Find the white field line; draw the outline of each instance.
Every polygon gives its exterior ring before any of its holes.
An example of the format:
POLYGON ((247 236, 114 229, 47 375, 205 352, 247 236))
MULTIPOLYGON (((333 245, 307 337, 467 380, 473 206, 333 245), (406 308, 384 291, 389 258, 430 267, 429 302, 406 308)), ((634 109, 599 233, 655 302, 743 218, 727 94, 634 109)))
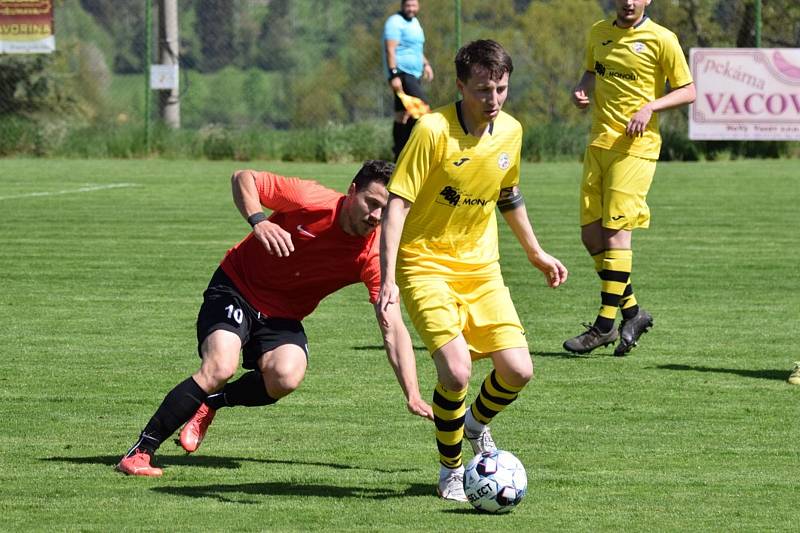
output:
POLYGON ((111 189, 135 187, 140 186, 135 183, 111 183, 113 184, 101 185, 87 185, 79 188, 56 191, 42 192, 34 192, 8 196, 0 196, 0 200, 19 199, 23 198, 42 197, 89 192, 111 189))

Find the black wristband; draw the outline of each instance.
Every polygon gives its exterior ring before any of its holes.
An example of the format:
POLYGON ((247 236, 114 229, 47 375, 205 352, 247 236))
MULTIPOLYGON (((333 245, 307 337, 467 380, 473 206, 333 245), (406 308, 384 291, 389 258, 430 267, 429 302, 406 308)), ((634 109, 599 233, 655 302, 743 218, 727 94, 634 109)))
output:
POLYGON ((266 215, 262 212, 257 212, 247 217, 247 222, 253 227, 260 222, 267 220, 266 215))
POLYGON ((389 79, 392 79, 396 78, 400 76, 400 73, 398 69, 396 68, 391 68, 393 69, 389 69, 389 79))

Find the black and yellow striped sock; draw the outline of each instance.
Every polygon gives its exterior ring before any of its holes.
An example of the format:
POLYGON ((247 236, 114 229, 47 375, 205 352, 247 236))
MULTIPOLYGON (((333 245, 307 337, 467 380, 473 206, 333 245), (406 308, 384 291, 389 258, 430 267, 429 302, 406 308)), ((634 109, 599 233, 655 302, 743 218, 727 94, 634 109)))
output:
POLYGON ((613 328, 619 304, 629 279, 632 265, 632 251, 628 249, 612 249, 606 251, 603 263, 603 269, 600 273, 601 281, 601 307, 594 324, 596 328, 603 332, 608 332, 613 328))
POLYGON ((628 320, 634 317, 638 314, 639 308, 638 303, 633 290, 630 277, 620 300, 619 306, 621 310, 622 317, 624 320, 628 320))
POLYGON ((605 249, 599 252, 591 255, 591 257, 594 263, 594 268, 599 277, 603 269, 603 264, 605 257, 605 249))
POLYGON ((494 368, 485 379, 483 383, 479 394, 473 403, 470 408, 471 414, 475 421, 485 425, 490 423, 497 414, 502 411, 516 399, 519 393, 524 387, 515 387, 508 384, 498 375, 494 368))
MULTIPOLYGON (((629 275, 628 281, 623 292, 619 305, 623 319, 632 319, 639 311, 638 303, 633 290, 631 280, 629 275)), ((602 280, 603 263, 605 256, 605 250, 591 255, 594 265, 595 270, 602 280)))
POLYGON ((467 393, 467 388, 459 391, 452 391, 445 388, 441 383, 437 383, 433 397, 433 408, 437 445, 439 453, 440 463, 444 466, 451 469, 458 468, 462 463, 462 445, 465 411, 465 400, 467 393))

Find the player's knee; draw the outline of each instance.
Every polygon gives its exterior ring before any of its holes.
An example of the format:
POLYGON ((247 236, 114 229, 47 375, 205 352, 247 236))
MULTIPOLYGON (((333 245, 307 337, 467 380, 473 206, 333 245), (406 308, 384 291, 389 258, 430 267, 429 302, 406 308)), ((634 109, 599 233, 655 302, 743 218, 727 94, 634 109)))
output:
POLYGON ((289 364, 284 364, 278 365, 263 364, 261 370, 264 380, 265 386, 269 394, 276 399, 288 395, 299 387, 304 379, 305 373, 305 365, 289 364))
POLYGON ((193 377, 199 386, 206 392, 210 394, 219 390, 233 377, 236 371, 236 365, 231 368, 223 366, 206 364, 204 363, 201 368, 193 377))
POLYGON ((471 371, 470 365, 455 365, 448 367, 446 375, 440 376, 440 380, 446 388, 454 391, 463 390, 468 387, 470 379, 471 371))
POLYGON ((303 375, 298 375, 286 375, 273 377, 267 380, 266 387, 272 397, 282 397, 289 394, 298 388, 303 380, 303 375))
POLYGON ((200 369, 199 374, 206 384, 215 390, 221 387, 234 376, 238 368, 238 355, 235 359, 218 356, 211 354, 206 354, 200 369))
POLYGON ((208 377, 220 386, 224 385, 228 381, 235 375, 238 365, 236 364, 232 364, 222 363, 211 367, 207 373, 208 377))
POLYGON ((514 360, 506 362, 506 364, 501 365, 496 369, 499 376, 504 382, 513 387, 524 387, 534 376, 533 364, 529 357, 521 357, 514 360))
POLYGON ((532 379, 534 375, 532 367, 524 367, 522 368, 516 368, 512 369, 511 374, 508 378, 509 382, 514 386, 524 386, 532 379))

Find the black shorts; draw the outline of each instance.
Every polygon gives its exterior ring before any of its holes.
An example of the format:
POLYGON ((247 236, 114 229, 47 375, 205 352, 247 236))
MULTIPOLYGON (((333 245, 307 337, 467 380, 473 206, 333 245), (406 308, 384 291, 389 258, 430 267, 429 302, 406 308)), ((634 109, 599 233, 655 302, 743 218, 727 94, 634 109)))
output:
POLYGON ((202 356, 201 347, 204 340, 213 332, 221 329, 237 334, 242 341, 243 367, 247 369, 257 369, 257 360, 266 352, 286 344, 293 344, 302 348, 308 358, 308 341, 301 322, 293 319, 266 317, 257 311, 248 303, 222 269, 218 267, 203 295, 204 299, 198 314, 197 325, 198 354, 202 356))
MULTIPOLYGON (((402 84, 403 90, 406 94, 420 98, 427 103, 427 97, 423 91, 420 79, 401 71, 399 74, 402 84)), ((406 110, 399 98, 395 93, 394 98, 394 111, 402 111, 406 110)))

